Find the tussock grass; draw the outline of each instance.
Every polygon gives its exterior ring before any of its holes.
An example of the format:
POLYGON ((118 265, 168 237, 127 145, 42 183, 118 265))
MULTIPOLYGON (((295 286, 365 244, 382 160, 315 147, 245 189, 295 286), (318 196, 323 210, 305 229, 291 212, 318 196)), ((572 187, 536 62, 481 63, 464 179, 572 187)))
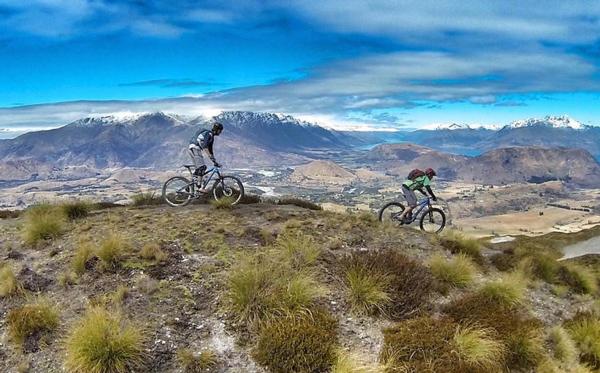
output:
POLYGON ((65 229, 65 218, 61 211, 54 206, 47 204, 40 204, 31 207, 26 210, 22 232, 23 238, 26 244, 30 245, 34 245, 41 241, 54 239, 62 235, 65 229))
POLYGON ((558 281, 558 277, 561 265, 553 256, 543 253, 538 254, 526 257, 519 263, 519 266, 523 271, 532 275, 532 277, 537 278, 549 283, 555 283, 558 281))
POLYGON ((86 270, 87 263, 94 257, 94 249, 91 243, 86 241, 81 240, 70 263, 70 267, 76 275, 81 276, 86 270))
POLYGON ((433 291, 433 278, 426 267, 406 257, 395 250, 388 249, 376 251, 354 251, 340 261, 341 272, 340 277, 346 288, 349 302, 354 309, 379 312, 393 319, 402 319, 416 312, 424 306, 428 296, 433 291), (389 300, 385 299, 387 294, 389 300))
POLYGON ((441 282, 448 285, 461 288, 466 287, 472 282, 476 271, 476 267, 471 258, 466 255, 461 253, 448 260, 443 255, 435 255, 429 260, 429 265, 432 275, 441 282))
POLYGON ((311 210, 322 210, 322 207, 319 205, 310 201, 298 198, 282 198, 277 201, 278 206, 279 205, 293 205, 311 210))
POLYGON ((166 252, 161 249, 159 244, 153 242, 151 243, 147 243, 143 245, 141 249, 139 254, 142 259, 149 260, 158 263, 162 262, 166 260, 168 256, 166 252))
POLYGON ((581 352, 581 358, 582 362, 586 363, 595 369, 600 369, 600 318, 592 314, 578 314, 571 320, 565 323, 565 327, 581 352))
POLYGON ((481 255, 481 244, 478 240, 471 238, 456 230, 446 230, 444 234, 440 238, 440 243, 453 254, 462 253, 471 257, 476 263, 482 263, 483 259, 481 255))
POLYGON ((567 263, 562 266, 559 275, 564 283, 565 283, 574 291, 581 294, 598 294, 598 279, 592 271, 586 267, 575 263, 567 263))
POLYGON ((469 326, 459 326, 456 331, 453 337, 453 342, 455 350, 461 362, 469 368, 487 372, 500 371, 503 365, 506 349, 503 343, 497 340, 497 332, 491 328, 483 328, 475 325, 469 326))
POLYGON ((381 371, 378 367, 366 364, 360 362, 358 358, 349 353, 340 350, 337 354, 336 360, 333 366, 332 365, 331 373, 376 373, 381 371))
POLYGON ((58 313, 52 305, 46 300, 38 298, 35 302, 26 304, 22 306, 9 311, 6 319, 10 339, 19 346, 23 345, 28 337, 55 330, 58 325, 59 320, 58 313))
POLYGON ((211 200, 210 203, 215 209, 225 210, 232 209, 234 205, 235 199, 230 197, 223 197, 216 200, 211 200))
POLYGON ((110 233, 107 237, 100 245, 96 253, 96 255, 101 261, 105 268, 114 268, 118 266, 126 253, 129 250, 130 246, 129 242, 119 233, 110 233))
POLYGON ((183 369, 185 373, 197 373, 209 371, 210 369, 215 367, 218 363, 218 358, 217 354, 210 350, 205 350, 196 355, 192 350, 188 349, 181 349, 177 351, 177 359, 179 363, 183 369))
POLYGON ((483 297, 491 300, 498 304, 510 307, 521 305, 524 299, 527 282, 522 274, 515 272, 516 273, 507 274, 496 280, 491 281, 483 285, 477 292, 483 297))
POLYGON ((314 265, 321 254, 322 250, 314 241, 310 236, 297 232, 286 232, 278 237, 274 245, 275 251, 272 255, 279 256, 285 262, 290 264, 293 268, 300 269, 314 265))
POLYGON ((325 372, 330 370, 336 360, 337 340, 337 321, 324 310, 315 310, 311 312, 296 312, 272 319, 261 328, 253 355, 256 361, 267 368, 271 372, 277 373, 300 372, 325 372))
POLYGON ((579 352, 575 342, 568 333, 562 326, 555 326, 549 332, 549 340, 553 351, 554 357, 567 366, 574 366, 578 361, 579 352))
POLYGON ((65 366, 66 370, 70 372, 109 373, 117 373, 133 371, 143 371, 143 365, 145 357, 144 348, 144 338, 139 328, 126 321, 119 315, 99 307, 92 307, 87 310, 85 314, 72 328, 65 342, 66 355, 65 366))
POLYGON ((71 221, 84 218, 88 216, 89 212, 92 210, 93 204, 86 201, 82 201, 76 200, 78 201, 71 201, 62 203, 59 207, 64 215, 65 215, 67 219, 71 221))
POLYGON ((136 194, 131 197, 133 206, 140 206, 159 205, 165 203, 162 197, 153 192, 142 192, 137 194, 136 194))
POLYGON ((508 361, 509 366, 524 369, 528 369, 537 366, 544 356, 544 349, 543 345, 544 341, 542 335, 541 330, 537 329, 530 329, 508 335, 505 339, 505 343, 509 352, 508 361))
POLYGON ((17 294, 21 292, 21 286, 16 277, 12 269, 9 265, 2 265, 0 268, 0 298, 12 296, 17 294))

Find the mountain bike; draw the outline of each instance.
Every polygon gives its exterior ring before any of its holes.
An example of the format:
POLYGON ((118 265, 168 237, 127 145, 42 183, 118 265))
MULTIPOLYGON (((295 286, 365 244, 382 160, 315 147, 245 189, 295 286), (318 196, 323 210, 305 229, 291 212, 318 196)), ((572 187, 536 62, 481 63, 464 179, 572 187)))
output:
POLYGON ((162 195, 167 204, 175 207, 184 206, 190 203, 194 199, 198 199, 211 193, 216 201, 224 198, 228 198, 232 200, 232 204, 236 204, 244 197, 244 187, 241 181, 238 177, 230 175, 222 175, 219 167, 214 167, 206 171, 202 177, 194 175, 195 165, 182 165, 189 171, 191 179, 181 176, 176 176, 169 179, 164 183, 162 190, 162 195), (214 179, 212 186, 208 187, 214 179))
POLYGON ((446 216, 443 210, 432 206, 430 197, 419 201, 417 206, 413 211, 411 217, 407 217, 403 220, 399 219, 405 208, 403 204, 395 201, 386 204, 379 210, 378 217, 380 222, 389 221, 401 225, 409 225, 418 220, 421 230, 432 233, 440 233, 444 228, 446 224, 446 216))

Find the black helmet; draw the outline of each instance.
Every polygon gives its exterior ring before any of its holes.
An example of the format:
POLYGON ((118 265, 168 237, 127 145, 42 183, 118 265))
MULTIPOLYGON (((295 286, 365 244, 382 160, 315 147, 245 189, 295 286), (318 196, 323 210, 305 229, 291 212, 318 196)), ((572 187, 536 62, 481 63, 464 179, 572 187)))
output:
POLYGON ((428 168, 425 170, 425 174, 430 178, 432 178, 432 177, 437 175, 434 169, 430 168, 428 168))
POLYGON ((222 124, 218 122, 215 122, 213 125, 212 130, 215 135, 219 135, 223 130, 223 128, 224 128, 222 124))

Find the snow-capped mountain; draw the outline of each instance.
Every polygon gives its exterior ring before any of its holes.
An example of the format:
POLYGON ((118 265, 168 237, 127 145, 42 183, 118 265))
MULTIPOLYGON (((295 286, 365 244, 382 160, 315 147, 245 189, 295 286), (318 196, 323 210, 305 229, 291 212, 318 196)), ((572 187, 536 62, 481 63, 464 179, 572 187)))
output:
POLYGON ((521 120, 517 120, 510 123, 507 127, 512 128, 520 128, 527 127, 542 126, 556 128, 567 128, 579 130, 583 129, 587 127, 578 121, 571 118, 565 115, 561 116, 547 116, 543 119, 537 118, 532 118, 521 120))

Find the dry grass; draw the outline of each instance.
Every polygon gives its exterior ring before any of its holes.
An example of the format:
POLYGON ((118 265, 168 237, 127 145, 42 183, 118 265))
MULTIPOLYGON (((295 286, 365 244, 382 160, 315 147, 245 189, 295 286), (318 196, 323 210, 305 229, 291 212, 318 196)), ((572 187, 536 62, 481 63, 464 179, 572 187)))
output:
POLYGON ((185 373, 196 373, 205 372, 210 370, 218 365, 218 358, 217 354, 210 350, 205 350, 196 355, 192 350, 188 349, 181 349, 177 351, 177 359, 179 363, 183 369, 185 373))
POLYGON ((496 372, 500 371, 503 365, 506 352, 506 348, 502 342, 498 341, 497 332, 491 328, 479 327, 473 325, 469 326, 461 326, 457 328, 453 338, 453 342, 455 350, 461 362, 469 368, 479 371, 486 372, 496 372))
POLYGON ((483 259, 481 255, 481 243, 477 240, 467 236, 461 232, 454 230, 446 230, 440 238, 440 243, 454 254, 462 253, 471 257, 476 263, 482 263, 483 259))
POLYGON ((391 298, 387 291, 389 287, 389 278, 385 275, 378 273, 373 273, 368 271, 363 267, 358 266, 346 269, 344 282, 345 284, 347 297, 351 307, 351 311, 357 314, 365 314, 370 315, 382 313, 388 305, 391 300, 391 298))
POLYGON ((0 268, 0 298, 5 297, 9 297, 17 294, 21 292, 21 286, 18 281, 12 269, 9 265, 2 265, 0 268))
POLYGON ((553 351, 554 357, 567 366, 574 366, 578 361, 579 352, 575 342, 564 328, 560 326, 556 326, 549 331, 549 340, 553 351))
POLYGON ((559 275, 562 281, 568 285, 574 291, 581 294, 598 294, 598 279, 594 273, 591 270, 584 266, 573 263, 567 263, 561 267, 559 275))
POLYGON ((378 366, 374 366, 371 364, 367 364, 362 362, 355 356, 351 354, 344 351, 338 351, 336 360, 331 370, 331 373, 377 373, 382 371, 378 366))
POLYGON ((232 209, 234 205, 235 199, 231 197, 223 197, 216 200, 211 200, 210 203, 215 209, 220 210, 225 210, 232 209))
POLYGON ((94 256, 94 250, 92 244, 88 241, 80 240, 80 241, 74 255, 71 260, 70 267, 73 272, 79 276, 83 274, 86 270, 87 264, 94 256))
POLYGON ((600 319, 596 316, 592 314, 578 314, 573 319, 568 321, 565 326, 570 335, 575 342, 581 353, 581 360, 596 369, 600 369, 600 319))
POLYGON ((133 371, 143 371, 143 365, 145 357, 144 348, 144 338, 140 328, 127 322, 119 315, 99 307, 94 307, 87 310, 85 314, 72 328, 65 342, 66 356, 65 367, 68 372, 105 373, 121 373, 133 371))
POLYGON ((131 197, 133 206, 138 206, 159 205, 165 203, 162 197, 153 192, 143 192, 136 194, 131 197))
POLYGON ((62 235, 65 229, 65 219, 63 213, 54 206, 47 204, 41 204, 39 205, 33 206, 26 210, 22 232, 23 239, 27 245, 34 245, 42 241, 56 238, 62 235))
POLYGON ((483 297, 491 300, 500 305, 511 307, 520 305, 523 302, 527 285, 527 281, 523 275, 515 272, 516 273, 507 274, 498 279, 490 281, 483 285, 477 292, 483 297))
POLYGON ((104 268, 114 268, 118 266, 126 253, 130 250, 130 243, 119 233, 109 233, 106 239, 102 241, 96 253, 96 255, 101 261, 104 268))
POLYGON ((429 262, 429 266, 432 274, 438 281, 451 286, 463 288, 468 286, 472 282, 477 269, 471 258, 466 255, 461 253, 448 260, 443 255, 434 255, 429 262))
POLYGON ((86 201, 71 201, 60 204, 60 208, 63 214, 65 215, 67 219, 71 221, 84 218, 88 216, 89 212, 92 210, 93 204, 86 201))
POLYGON ((282 198, 277 201, 278 206, 279 205, 293 205, 304 208, 312 210, 322 210, 321 206, 310 201, 301 199, 299 198, 282 198))
POLYGON ((152 243, 147 243, 143 245, 141 249, 139 254, 142 259, 153 261, 155 263, 159 263, 165 261, 168 257, 167 253, 163 251, 160 247, 160 245, 154 242, 150 242, 152 243))
POLYGON ((35 302, 10 310, 6 318, 9 335, 12 341, 21 347, 26 339, 35 335, 38 336, 43 333, 52 332, 58 325, 58 313, 52 305, 46 300, 38 298, 35 302))

